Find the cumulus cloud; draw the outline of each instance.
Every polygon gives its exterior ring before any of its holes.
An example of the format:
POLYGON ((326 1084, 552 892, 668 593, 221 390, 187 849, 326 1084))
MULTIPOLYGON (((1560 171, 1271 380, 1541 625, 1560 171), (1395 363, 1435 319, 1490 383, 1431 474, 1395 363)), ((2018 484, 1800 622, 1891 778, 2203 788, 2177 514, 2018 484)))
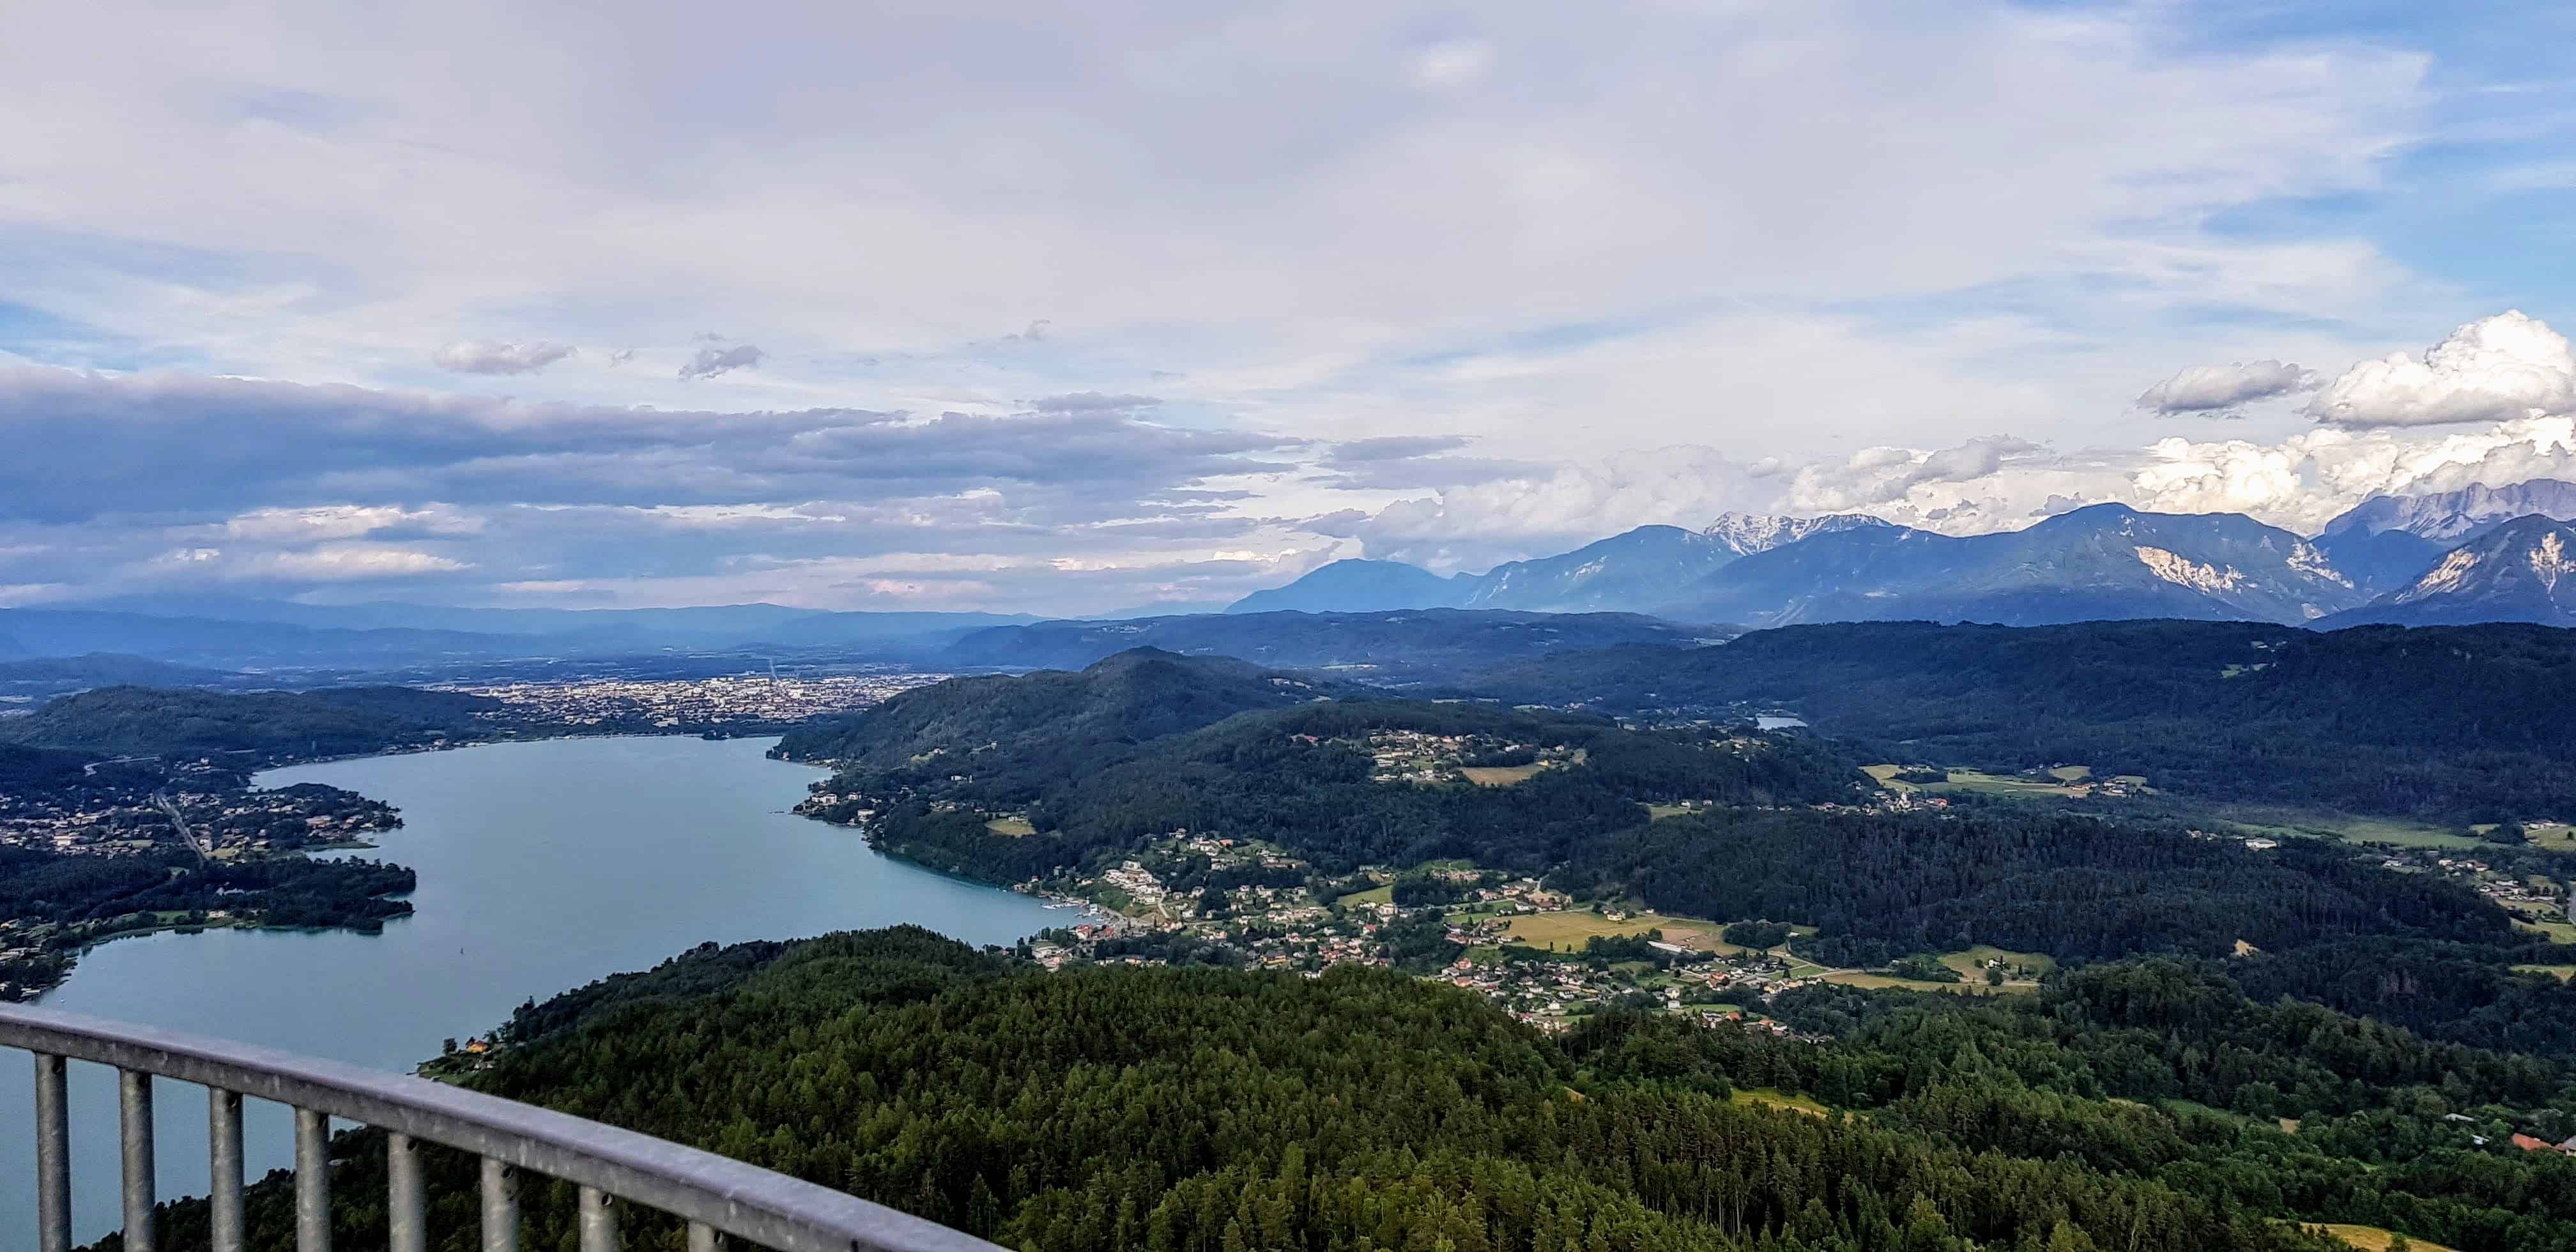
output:
POLYGON ((454 372, 489 375, 517 375, 537 372, 576 353, 574 346, 552 341, 529 341, 476 340, 448 343, 432 353, 432 362, 440 368, 454 372))
POLYGON ((679 367, 677 376, 683 381, 718 376, 736 369, 756 367, 767 354, 756 345, 745 343, 728 347, 710 343, 697 349, 690 359, 679 367))
POLYGON ((2355 365, 2318 393, 2306 411, 2319 422, 2350 428, 2420 426, 2504 420, 2576 410, 2576 355, 2567 339, 2539 320, 2513 310, 2461 326, 2418 360, 2404 352, 2355 365))
POLYGON ((1417 562, 1439 569, 1482 569, 1503 561, 1557 552, 1647 523, 1697 525, 1716 514, 1761 499, 1744 468, 1713 447, 1684 445, 1617 455, 1595 463, 1533 468, 1529 475, 1443 487, 1429 495, 1401 500, 1372 512, 1345 510, 1307 519, 1304 525, 1317 533, 1359 540, 1368 556, 1417 562))
POLYGON ((1927 485, 1960 483, 1994 476, 2009 463, 2028 460, 2046 452, 2043 446, 2013 436, 1995 435, 1973 438, 1951 448, 1924 450, 1882 446, 1859 450, 1840 463, 1821 462, 1799 469, 1792 478, 1784 503, 1798 512, 1833 513, 1863 510, 1905 499, 1916 488, 1927 485))
POLYGON ((2314 372, 2279 360, 2269 359, 2223 365, 2204 365, 2185 368, 2139 395, 2136 406, 2164 415, 2231 411, 2251 402, 2309 390, 2318 385, 2314 372))

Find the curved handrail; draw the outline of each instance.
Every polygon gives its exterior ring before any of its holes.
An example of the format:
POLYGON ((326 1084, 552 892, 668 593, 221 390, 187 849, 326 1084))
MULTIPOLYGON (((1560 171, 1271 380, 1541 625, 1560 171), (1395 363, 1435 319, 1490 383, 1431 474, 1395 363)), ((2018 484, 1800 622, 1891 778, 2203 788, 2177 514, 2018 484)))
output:
POLYGON ((900 1211, 733 1159, 587 1119, 445 1084, 277 1050, 73 1013, 14 1005, 0 1007, 0 1046, 98 1063, 274 1101, 477 1154, 491 1160, 580 1184, 782 1252, 1003 1252, 991 1243, 900 1211))

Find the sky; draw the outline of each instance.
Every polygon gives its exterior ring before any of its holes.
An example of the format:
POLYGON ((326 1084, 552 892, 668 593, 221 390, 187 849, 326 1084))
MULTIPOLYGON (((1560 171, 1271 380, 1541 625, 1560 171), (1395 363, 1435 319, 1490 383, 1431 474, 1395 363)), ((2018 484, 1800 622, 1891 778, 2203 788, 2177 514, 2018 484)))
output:
POLYGON ((737 603, 1086 614, 1217 604, 1345 556, 1477 570, 1651 523, 1703 527, 1720 512, 1863 512, 1954 534, 2005 529, 2106 499, 2174 512, 2238 511, 2307 534, 2363 498, 2576 473, 2576 8, 2539 4, 1648 0, 1642 3, 926 4, 352 4, 33 5, 0 48, 0 491, 0 607, 202 596, 580 607, 737 603))

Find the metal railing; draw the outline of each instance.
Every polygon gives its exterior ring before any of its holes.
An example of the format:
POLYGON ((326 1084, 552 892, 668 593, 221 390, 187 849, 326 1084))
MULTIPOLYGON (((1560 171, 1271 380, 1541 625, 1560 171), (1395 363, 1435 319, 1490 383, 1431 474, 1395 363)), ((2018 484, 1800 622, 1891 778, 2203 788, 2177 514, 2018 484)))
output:
POLYGON ((155 1153, 151 1079, 158 1076, 209 1088, 210 1219, 213 1252, 240 1252, 244 1246, 242 1100, 247 1095, 293 1108, 298 1252, 328 1252, 331 1240, 329 1118, 338 1117, 387 1131, 389 1252, 428 1252, 427 1203, 419 1144, 438 1144, 479 1155, 482 1252, 515 1252, 519 1245, 519 1178, 529 1172, 577 1184, 581 1252, 615 1252, 621 1201, 666 1212, 687 1222, 690 1252, 714 1252, 724 1235, 781 1252, 1002 1252, 996 1245, 911 1215, 736 1160, 589 1120, 435 1082, 243 1044, 50 1010, 0 1006, 0 1046, 34 1052, 39 1252, 70 1252, 71 1234, 66 1059, 96 1062, 119 1070, 124 1247, 130 1252, 154 1252, 155 1153))

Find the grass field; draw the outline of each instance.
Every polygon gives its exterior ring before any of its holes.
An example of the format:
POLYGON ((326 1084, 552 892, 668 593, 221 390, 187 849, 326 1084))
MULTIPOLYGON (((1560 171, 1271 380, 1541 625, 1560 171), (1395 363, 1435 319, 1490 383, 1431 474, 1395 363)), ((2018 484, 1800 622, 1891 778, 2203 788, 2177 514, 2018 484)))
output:
POLYGON ((1685 804, 1662 803, 1647 805, 1650 821, 1683 815, 1694 811, 1692 806, 1685 804))
POLYGON ((1564 911, 1513 916, 1507 932, 1515 942, 1549 951, 1580 951, 1589 938, 1633 936, 1655 929, 1665 930, 1667 941, 1718 951, 1722 946, 1713 940, 1719 927, 1707 921, 1650 913, 1635 913, 1616 923, 1590 911, 1564 911), (1687 937, 1676 933, 1684 929, 1693 933, 1687 937))
POLYGON ((2483 841, 2432 825, 2398 818, 2360 816, 2329 811, 2229 805, 2216 807, 2213 814, 2252 833, 2277 837, 2340 837, 2348 841, 2399 847, 2465 850, 2492 847, 2483 841))
POLYGON ((1014 838, 1031 836, 1038 833, 1026 817, 1015 815, 992 818, 985 823, 985 828, 993 834, 1014 838))
POLYGON ((1477 786, 1493 787, 1509 787, 1524 782, 1550 767, 1551 763, 1542 761, 1516 767, 1462 767, 1460 773, 1477 786))
POLYGON ((1911 980, 1878 973, 1845 970, 1824 975, 1823 982, 1868 989, 1896 989, 1978 996, 2001 994, 2031 994, 2037 991, 2037 984, 2028 982, 2010 983, 2000 987, 1990 987, 1981 980, 1947 983, 1911 980))
POLYGON ((1825 1106, 1806 1096, 1781 1092, 1775 1089, 1755 1089, 1737 1088, 1732 1093, 1731 1098, 1734 1103, 1784 1109, 1820 1118, 1832 1118, 1833 1112, 1825 1106))
POLYGON ((2560 823, 2535 823, 2525 826, 2526 833, 2532 846, 2560 852, 2576 851, 2576 826, 2560 823))
MULTIPOLYGON (((2365 1252, 2382 1252, 2389 1247, 2394 1233, 2380 1227, 2335 1223, 2310 1226, 2365 1252)), ((2410 1238, 2410 1246, 2417 1252, 2456 1252, 2447 1246, 2410 1238)))
POLYGON ((2043 975, 2055 971, 2056 962, 2044 954, 2005 950, 1989 945, 1978 945, 1966 951, 1940 956, 1940 962, 1971 980, 1982 979, 1984 963, 1993 960, 2001 960, 2008 966, 2022 967, 2043 975))
POLYGON ((2563 921, 2543 922, 2517 919, 2514 924, 2518 929, 2548 936, 2553 943, 2576 943, 2576 925, 2563 921))
POLYGON ((2539 965, 2526 964, 2512 966, 2515 973, 2546 973, 2554 976, 2563 982, 2576 977, 2576 965, 2539 965))
MULTIPOLYGON (((1920 784, 1895 781, 1895 775, 1905 767, 1894 764, 1864 766, 1865 772, 1887 788, 1933 794, 1967 792, 1988 795, 2072 799, 2088 793, 2090 785, 2098 781, 2090 766, 2073 765, 2051 768, 2044 779, 2007 775, 1996 775, 1970 769, 1948 768, 1945 783, 1920 784)), ((2123 775, 2108 780, 2143 787, 2144 777, 2123 775)))
POLYGON ((1372 906, 1382 904, 1392 904, 1393 883, 1388 883, 1360 892, 1340 897, 1338 903, 1346 906, 1357 907, 1372 906))

